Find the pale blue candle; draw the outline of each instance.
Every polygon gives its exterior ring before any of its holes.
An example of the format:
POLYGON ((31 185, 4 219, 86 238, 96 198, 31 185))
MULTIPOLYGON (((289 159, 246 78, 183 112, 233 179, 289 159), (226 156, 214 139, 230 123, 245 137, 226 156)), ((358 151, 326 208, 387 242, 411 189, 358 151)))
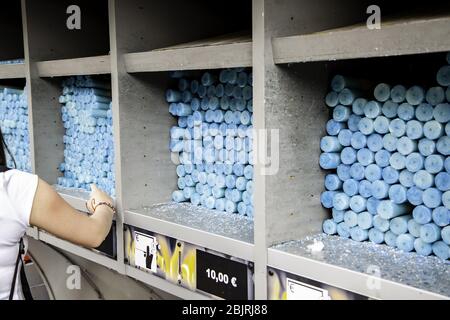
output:
POLYGON ((249 205, 248 207, 247 205, 246 214, 247 216, 251 218, 255 217, 254 216, 254 209, 253 205, 249 205))
POLYGON ((380 202, 380 200, 379 200, 374 197, 369 197, 367 200, 366 207, 367 210, 370 214, 375 215, 377 214, 377 208, 380 202))
MULTIPOLYGON (((333 208, 333 201, 334 197, 337 193, 338 192, 331 191, 327 191, 322 193, 320 199, 323 206, 324 207, 328 209, 333 208)), ((227 183, 227 187, 230 188, 228 185, 227 183)))
POLYGON ((225 203, 225 209, 227 213, 235 213, 237 208, 236 209, 236 205, 233 201, 229 200, 226 200, 225 203))
POLYGON ((327 122, 326 127, 327 134, 333 136, 337 136, 342 129, 345 129, 345 123, 334 121, 336 120, 331 119, 327 122))
POLYGON ((429 89, 428 90, 426 94, 426 101, 430 104, 434 106, 444 102, 445 100, 445 93, 443 88, 441 87, 433 87, 429 89))
POLYGON ((418 254, 424 256, 429 256, 432 252, 432 245, 428 243, 426 243, 419 238, 416 238, 414 242, 414 248, 417 253, 418 254))
POLYGON ((424 157, 420 154, 416 152, 413 152, 406 157, 406 168, 409 172, 414 173, 424 168, 424 157))
POLYGON ((327 153, 334 152, 338 152, 342 150, 342 146, 339 142, 338 138, 334 136, 326 136, 321 139, 320 146, 322 151, 327 153))
POLYGON ((409 104, 414 106, 417 105, 418 105, 424 101, 425 97, 425 92, 423 88, 419 86, 414 86, 410 88, 409 88, 406 93, 406 99, 409 104))
POLYGON ((344 217, 345 211, 341 210, 338 210, 334 208, 332 210, 332 216, 333 220, 335 223, 339 223, 344 221, 344 217))
POLYGON ((344 181, 351 178, 350 171, 350 166, 348 165, 340 164, 337 168, 337 174, 340 180, 343 181, 344 181))
POLYGON ((384 102, 388 100, 390 97, 391 92, 391 88, 388 84, 384 83, 381 83, 377 85, 374 90, 374 96, 376 100, 380 102, 384 102))
POLYGON ((166 91, 166 101, 170 103, 176 103, 180 101, 181 101, 181 96, 182 98, 181 92, 180 92, 176 90, 172 90, 170 89, 166 91))
POLYGON ((405 169, 401 171, 399 177, 399 181, 402 186, 406 188, 410 188, 410 187, 414 186, 413 178, 414 174, 406 169, 405 169))
POLYGON ((414 242, 415 238, 412 235, 408 234, 402 234, 400 235, 399 235, 396 241, 396 244, 397 248, 405 252, 409 252, 413 251, 414 247, 414 242))
POLYGON ((184 165, 178 165, 176 168, 176 172, 178 176, 179 177, 183 177, 187 174, 186 173, 184 165))
POLYGON ((442 239, 445 243, 450 245, 450 226, 447 226, 443 228, 442 227, 441 234, 442 239))
POLYGON ((185 187, 187 188, 183 189, 183 194, 186 199, 189 200, 191 197, 195 192, 195 188, 193 187, 185 187))
POLYGON ((426 156, 428 156, 436 152, 436 145, 434 141, 427 139, 421 139, 418 144, 418 149, 421 155, 426 156))
POLYGON ((406 131, 406 125, 404 121, 402 119, 396 118, 391 121, 389 125, 389 131, 394 137, 399 138, 405 135, 406 131))
POLYGON ((225 201, 222 197, 222 199, 216 199, 215 202, 215 209, 219 211, 225 211, 225 201))
POLYGON ((400 85, 395 85, 391 90, 391 98, 393 102, 398 103, 402 103, 406 98, 406 89, 404 86, 400 85))
POLYGON ((359 194, 363 197, 367 199, 371 197, 372 195, 372 184, 371 182, 366 180, 363 180, 359 182, 358 191, 359 194))
POLYGON ((330 219, 326 220, 325 220, 323 224, 323 229, 324 233, 328 234, 329 235, 333 235, 337 233, 337 223, 330 219))
POLYGON ((406 192, 406 188, 403 186, 399 184, 395 184, 395 185, 390 186, 389 191, 389 199, 391 199, 394 203, 399 204, 405 203, 407 200, 406 192))
POLYGON ((350 206, 350 197, 344 193, 340 192, 338 192, 334 194, 333 199, 333 207, 338 210, 345 210, 349 208, 350 206))
POLYGON ((435 140, 443 136, 444 134, 444 125, 435 120, 433 120, 425 123, 423 128, 424 134, 425 137, 430 140, 435 140))
POLYGON ((358 124, 358 127, 359 131, 365 135, 369 135, 373 133, 374 131, 374 123, 372 119, 365 117, 366 118, 362 118, 358 124))
POLYGON ((325 178, 325 188, 329 191, 335 191, 341 189, 343 184, 341 180, 339 179, 338 175, 334 174, 328 174, 325 178))
POLYGON ((399 235, 404 234, 408 232, 408 221, 412 219, 413 218, 409 215, 403 215, 405 216, 400 216, 392 219, 391 221, 390 219, 390 230, 397 235, 399 235))
POLYGON ((357 115, 361 116, 364 115, 364 108, 367 103, 367 100, 363 98, 358 98, 356 99, 355 99, 352 105, 352 112, 357 115))
POLYGON ((350 168, 350 174, 351 178, 355 179, 355 180, 359 181, 364 179, 365 171, 365 167, 358 163, 354 163, 350 168))
POLYGON ((347 129, 344 129, 340 131, 338 135, 338 140, 342 147, 347 147, 351 145, 352 131, 347 129))
POLYGON ((438 257, 444 260, 448 260, 450 256, 450 247, 445 242, 441 241, 436 241, 438 242, 433 243, 432 248, 434 254, 438 257))
POLYGON ((333 119, 337 122, 343 122, 348 121, 349 118, 351 114, 351 109, 348 107, 340 105, 339 105, 335 107, 333 111, 333 119))
POLYGON ((366 199, 359 195, 355 195, 350 198, 349 205, 350 209, 356 213, 359 213, 364 211, 365 210, 366 210, 367 199, 366 199))
POLYGON ((242 194, 242 200, 244 204, 248 206, 248 205, 252 205, 253 203, 252 195, 247 191, 244 191, 242 194))
POLYGON ((361 228, 357 226, 353 228, 350 231, 351 238, 356 241, 361 242, 366 241, 368 238, 368 231, 366 230, 361 229, 361 228))
POLYGON ((450 211, 446 208, 442 206, 435 208, 432 213, 433 222, 437 225, 441 227, 444 227, 450 224, 450 211))
POLYGON ((382 244, 384 241, 384 233, 376 229, 377 228, 373 228, 368 231, 369 240, 373 243, 378 244, 382 244))
POLYGON ((233 189, 231 192, 231 200, 236 203, 240 202, 241 200, 242 202, 242 194, 243 192, 236 189, 233 189))
POLYGON ((379 116, 375 119, 374 124, 374 131, 380 134, 385 134, 389 132, 389 126, 390 122, 387 117, 381 116, 379 116))
POLYGON ((333 77, 331 81, 331 86, 332 90, 336 92, 340 92, 346 88, 353 87, 356 85, 356 81, 349 78, 345 77, 341 75, 337 75, 333 77))
POLYGON ((357 194, 358 192, 359 185, 357 181, 353 179, 348 179, 350 180, 346 180, 343 184, 343 190, 345 194, 351 197, 357 194))
POLYGON ((444 164, 445 158, 441 155, 430 155, 425 159, 424 166, 427 171, 432 174, 436 174, 444 169, 444 164))
POLYGON ((425 190, 433 186, 434 184, 434 176, 430 174, 430 173, 424 170, 420 170, 414 174, 413 180, 415 185, 419 188, 423 190, 425 190))
POLYGON ((365 211, 358 214, 358 219, 357 217, 359 227, 364 230, 369 230, 373 225, 373 217, 369 212, 365 211))
POLYGON ((348 88, 345 88, 339 93, 338 98, 340 104, 346 106, 351 106, 359 94, 359 93, 354 90, 352 90, 348 88))
POLYGON ((375 157, 375 162, 380 168, 384 168, 388 166, 389 166, 389 162, 391 155, 391 153, 386 150, 382 149, 380 151, 376 152, 375 157))
POLYGON ((426 243, 432 243, 441 239, 441 228, 436 225, 433 223, 430 223, 423 225, 420 230, 420 239, 426 243))
POLYGON ((369 166, 368 165, 373 163, 374 161, 374 156, 373 152, 366 148, 361 148, 363 149, 358 150, 357 154, 357 158, 358 162, 365 166, 369 166))
POLYGON ((423 191, 415 186, 412 187, 407 190, 407 198, 409 202, 413 205, 417 206, 422 204, 423 202, 422 198, 423 194, 423 191))
POLYGON ((450 136, 450 122, 448 122, 445 126, 445 134, 448 136, 450 136))
MULTIPOLYGON (((340 157, 339 153, 322 153, 320 157, 320 161, 319 161, 321 168, 326 169, 324 170, 336 169, 337 167, 341 162, 341 158, 344 151, 343 151, 340 157)), ((355 157, 356 159, 356 154, 355 157)))
POLYGON ((409 219, 407 227, 409 233, 416 238, 419 238, 420 236, 420 230, 422 225, 418 223, 413 219, 409 219))
POLYGON ((449 102, 450 102, 450 87, 447 87, 446 92, 446 101, 449 102))
POLYGON ((413 211, 413 217, 415 221, 419 224, 423 225, 429 223, 432 219, 432 212, 430 209, 423 205, 418 205, 420 206, 416 206, 413 211))
POLYGON ((385 181, 381 180, 377 180, 373 182, 372 183, 371 187, 372 195, 373 197, 379 200, 381 200, 387 198, 389 194, 389 186, 385 181))
POLYGON ((381 217, 385 219, 389 219, 406 214, 410 211, 409 207, 405 204, 395 204, 393 201, 389 200, 382 200, 379 204, 377 208, 377 214, 381 216, 381 217))
POLYGON ((385 234, 385 236, 384 240, 387 245, 391 247, 396 247, 396 241, 398 236, 392 232, 391 231, 387 231, 385 234))
POLYGON ((361 121, 361 117, 357 115, 353 114, 351 114, 347 122, 348 128, 353 132, 355 132, 359 130, 359 122, 361 121))
POLYGON ((243 202, 239 202, 237 206, 237 210, 240 215, 246 215, 247 207, 247 205, 243 202))
POLYGON ((398 108, 397 112, 397 116, 401 119, 405 121, 408 121, 413 119, 415 115, 415 111, 413 106, 412 105, 407 103, 402 103, 398 108))
POLYGON ((378 180, 380 180, 382 177, 382 169, 378 166, 374 164, 371 164, 365 168, 365 177, 368 181, 372 182, 378 180))
POLYGON ((412 121, 408 121, 406 125, 406 133, 408 138, 415 140, 422 138, 424 134, 423 129, 423 123, 420 122, 416 120, 410 120, 412 121))
POLYGON ((418 121, 426 122, 429 121, 433 119, 433 106, 429 104, 423 103, 416 108, 415 114, 418 121))
POLYGON ((339 101, 339 96, 337 92, 333 91, 331 91, 326 95, 325 102, 328 107, 332 108, 338 105, 339 101))
POLYGON ((423 197, 422 199, 425 206, 432 209, 439 207, 442 203, 442 192, 435 188, 429 188, 423 192, 423 197))
POLYGON ((190 200, 193 205, 196 206, 200 205, 200 194, 196 193, 192 194, 192 195, 190 200))
POLYGON ((187 200, 184 196, 183 191, 179 190, 172 192, 172 197, 173 201, 178 203, 183 202, 187 200))
POLYGON ((360 132, 355 132, 352 136, 351 141, 351 145, 354 149, 358 150, 363 148, 365 147, 367 143, 367 139, 365 135, 360 132))
POLYGON ((397 149, 397 138, 390 134, 386 134, 383 138, 383 145, 384 149, 390 152, 395 152, 397 149))
MULTIPOLYGON (((412 153, 413 152, 418 150, 417 143, 417 142, 407 137, 401 137, 397 142, 397 151, 404 156, 406 156, 412 153)), ((405 160, 405 166, 406 164, 406 158, 405 160)))
POLYGON ((396 170, 403 170, 406 166, 406 157, 400 153, 398 152, 396 152, 392 154, 389 161, 391 167, 395 169, 396 170))
POLYGON ((392 101, 388 101, 384 103, 382 109, 382 114, 386 117, 390 119, 396 118, 397 116, 399 104, 392 101))
POLYGON ((450 137, 446 136, 444 136, 440 138, 436 144, 436 148, 439 153, 445 156, 449 156, 450 154, 450 137))
POLYGON ((365 105, 364 110, 364 114, 367 118, 374 119, 382 114, 382 105, 378 102, 374 101, 370 101, 365 105))
MULTIPOLYGON (((339 165, 340 163, 341 162, 346 165, 350 165, 354 163, 357 159, 357 155, 356 150, 350 147, 345 147, 340 154, 340 162, 336 164, 339 165)), ((324 168, 321 164, 322 168, 327 169, 325 168, 324 168)), ((325 159, 328 161, 331 161, 329 160, 325 159)), ((329 162, 325 163, 328 164, 328 163, 329 162)))
POLYGON ((380 151, 383 147, 383 139, 381 135, 377 134, 371 134, 367 139, 367 146, 370 151, 375 152, 376 152, 380 151))
POLYGON ((345 238, 349 238, 350 236, 350 228, 343 222, 342 222, 337 225, 337 232, 340 237, 345 238))
POLYGON ((437 188, 438 189, 443 192, 450 190, 450 174, 446 172, 439 172, 435 177, 435 184, 437 188))
POLYGON ((357 215, 355 212, 351 211, 346 211, 344 215, 344 221, 345 225, 349 228, 352 228, 356 226, 358 221, 357 220, 357 215))
POLYGON ((441 67, 438 72, 436 77, 438 84, 444 87, 446 87, 450 86, 450 66, 448 65, 441 67))

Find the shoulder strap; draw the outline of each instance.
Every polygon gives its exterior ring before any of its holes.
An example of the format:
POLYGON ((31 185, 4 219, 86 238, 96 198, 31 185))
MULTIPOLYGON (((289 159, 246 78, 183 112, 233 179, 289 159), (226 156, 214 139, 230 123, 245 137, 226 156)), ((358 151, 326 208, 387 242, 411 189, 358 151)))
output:
POLYGON ((25 300, 33 300, 33 299, 29 285, 26 276, 24 268, 24 263, 22 259, 22 255, 25 254, 25 247, 23 241, 21 237, 19 244, 19 251, 16 262, 13 279, 10 292, 9 299, 9 300, 13 300, 14 296, 17 279, 17 276, 19 272, 19 267, 20 269, 20 279, 22 287, 22 290, 25 300))
POLYGON ((19 265, 21 264, 22 260, 21 256, 24 252, 24 247, 22 238, 20 239, 19 248, 19 252, 17 257, 14 271, 14 275, 12 281, 11 289, 10 291, 9 300, 13 300, 14 296, 17 278, 18 271, 19 269, 19 265))
POLYGON ((0 164, 0 173, 5 172, 9 170, 10 169, 5 166, 1 166, 0 164))

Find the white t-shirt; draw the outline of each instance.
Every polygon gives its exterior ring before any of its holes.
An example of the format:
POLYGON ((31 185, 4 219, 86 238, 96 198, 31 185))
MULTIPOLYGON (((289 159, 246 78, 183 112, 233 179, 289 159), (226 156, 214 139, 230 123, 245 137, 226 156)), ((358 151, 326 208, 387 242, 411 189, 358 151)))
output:
MULTIPOLYGON (((8 300, 14 274, 15 263, 18 255, 20 238, 24 235, 29 225, 30 216, 33 202, 38 182, 38 176, 16 170, 11 170, 0 174, 0 300, 8 300)), ((20 281, 17 281, 14 299, 23 299, 20 281)))

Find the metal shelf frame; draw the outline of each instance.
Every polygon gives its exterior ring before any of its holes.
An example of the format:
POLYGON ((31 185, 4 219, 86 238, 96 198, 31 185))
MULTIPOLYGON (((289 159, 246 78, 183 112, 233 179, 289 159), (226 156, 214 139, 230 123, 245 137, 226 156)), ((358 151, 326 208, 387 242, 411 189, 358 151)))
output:
MULTIPOLYGON (((319 198, 324 173, 318 168, 319 138, 328 115, 322 100, 326 90, 327 72, 325 67, 328 61, 335 60, 417 54, 450 50, 449 33, 450 24, 449 11, 439 17, 413 17, 406 21, 397 20, 368 35, 369 30, 355 26, 362 21, 370 1, 350 0, 346 5, 326 0, 255 0, 237 1, 239 8, 216 10, 215 5, 206 0, 188 4, 182 0, 171 0, 170 5, 180 10, 167 10, 167 1, 119 0, 83 1, 87 7, 82 30, 72 31, 55 24, 65 13, 65 2, 46 1, 20 0, 22 18, 15 36, 22 31, 23 55, 15 50, 17 55, 26 57, 24 65, 0 65, 0 80, 4 82, 14 78, 26 78, 30 118, 31 161, 34 172, 50 183, 55 183, 59 173, 56 169, 63 158, 63 128, 60 118, 58 98, 61 89, 57 77, 75 75, 104 75, 111 78, 113 109, 117 206, 117 261, 32 228, 26 233, 32 237, 90 260, 185 299, 207 299, 206 295, 185 289, 155 276, 124 265, 123 223, 172 237, 253 262, 255 266, 255 299, 267 299, 267 266, 305 276, 375 298, 394 299, 399 295, 411 298, 447 298, 386 280, 381 292, 368 292, 358 285, 366 279, 367 275, 271 248, 276 244, 298 239, 321 231, 321 223, 328 213, 320 206, 319 198), (280 138, 279 171, 274 175, 265 175, 265 167, 258 160, 254 168, 255 196, 255 214, 252 239, 243 239, 190 224, 189 219, 183 222, 168 219, 134 209, 168 202, 175 185, 175 167, 168 158, 167 141, 168 128, 175 122, 168 114, 163 92, 166 88, 168 71, 216 69, 227 67, 252 67, 254 83, 254 129, 259 130, 279 130, 280 138), (387 46, 378 46, 379 41, 389 41, 387 46), (294 69, 285 65, 300 62, 294 69)), ((65 200, 82 212, 87 194, 58 190, 65 200)), ((1 43, 0 51, 9 44, 1 43)))

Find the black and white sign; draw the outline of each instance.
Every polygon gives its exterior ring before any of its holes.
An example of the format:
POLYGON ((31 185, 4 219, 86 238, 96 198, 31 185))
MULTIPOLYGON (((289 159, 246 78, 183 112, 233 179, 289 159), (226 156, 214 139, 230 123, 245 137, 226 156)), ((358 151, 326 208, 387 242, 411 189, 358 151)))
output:
POLYGON ((144 234, 145 233, 135 232, 135 265, 139 267, 153 272, 157 272, 156 256, 157 246, 157 242, 155 237, 144 234))
POLYGON ((198 289, 222 298, 232 300, 248 300, 248 274, 247 265, 206 252, 197 249, 196 254, 197 290, 198 289))
POLYGON ((286 280, 287 300, 330 300, 327 290, 320 288, 307 284, 291 279, 287 278, 286 280))

